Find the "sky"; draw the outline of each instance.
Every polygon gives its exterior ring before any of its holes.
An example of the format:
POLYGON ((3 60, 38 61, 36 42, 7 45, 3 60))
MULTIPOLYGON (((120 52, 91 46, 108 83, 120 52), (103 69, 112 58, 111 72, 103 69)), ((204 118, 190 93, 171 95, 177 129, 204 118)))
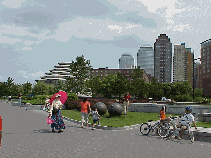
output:
POLYGON ((187 48, 192 48, 196 58, 200 57, 200 43, 206 40, 210 39, 210 18, 211 14, 210 5, 210 0, 50 0, 1 0, 0 3, 0 59, 0 81, 6 81, 8 77, 12 77, 15 83, 22 84, 28 82, 33 83, 56 65, 60 62, 68 62, 75 61, 77 56, 84 55, 86 59, 90 60, 92 68, 101 68, 105 67, 112 68, 118 68, 119 59, 123 53, 130 53, 137 61, 137 51, 143 44, 148 44, 154 47, 154 43, 160 34, 165 34, 170 38, 172 45, 177 44, 185 43, 187 48))

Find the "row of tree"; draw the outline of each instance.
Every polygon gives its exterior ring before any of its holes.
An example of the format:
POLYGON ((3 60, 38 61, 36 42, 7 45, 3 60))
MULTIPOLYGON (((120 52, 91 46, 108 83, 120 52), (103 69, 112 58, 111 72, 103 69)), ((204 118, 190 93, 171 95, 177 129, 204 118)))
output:
MULTIPOLYGON (((107 75, 101 80, 99 76, 90 77, 90 72, 91 68, 90 61, 85 59, 84 56, 76 57, 76 61, 72 61, 70 68, 74 77, 70 78, 67 78, 66 82, 60 82, 60 81, 53 85, 49 85, 43 82, 39 82, 32 87, 32 84, 28 82, 23 84, 15 84, 13 79, 9 77, 7 82, 0 82, 0 96, 6 96, 10 95, 17 96, 20 92, 24 95, 31 95, 29 94, 38 95, 51 95, 57 92, 61 89, 67 92, 79 93, 84 94, 82 93, 92 92, 93 97, 102 96, 108 98, 115 96, 120 98, 127 92, 128 92, 137 99, 146 98, 151 98, 159 100, 163 97, 170 98, 177 101, 192 101, 192 88, 188 82, 167 83, 163 84, 159 83, 154 79, 149 83, 145 82, 143 78, 143 70, 140 69, 140 67, 134 69, 134 72, 129 76, 132 80, 128 80, 128 76, 125 76, 121 73, 117 73, 116 75, 107 75)), ((195 89, 195 98, 202 97, 202 90, 198 89, 195 89)))

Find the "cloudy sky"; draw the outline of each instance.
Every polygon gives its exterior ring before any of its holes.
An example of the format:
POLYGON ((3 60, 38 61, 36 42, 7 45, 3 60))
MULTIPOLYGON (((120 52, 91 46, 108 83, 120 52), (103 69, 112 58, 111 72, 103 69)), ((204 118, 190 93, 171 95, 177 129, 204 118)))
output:
POLYGON ((210 28, 211 4, 210 0, 50 0, 0 0, 0 52, 1 56, 0 67, 0 81, 6 81, 9 76, 13 78, 15 83, 23 83, 28 82, 35 83, 34 79, 38 79, 51 69, 60 62, 68 62, 76 59, 76 56, 84 55, 86 59, 91 60, 91 65, 95 68, 103 67, 118 68, 118 59, 122 54, 127 52, 136 58, 139 47, 144 44, 149 44, 153 46, 156 39, 161 33, 165 33, 170 39, 173 45, 175 44, 186 43, 186 47, 193 48, 196 58, 200 56, 200 43, 210 38, 210 28))

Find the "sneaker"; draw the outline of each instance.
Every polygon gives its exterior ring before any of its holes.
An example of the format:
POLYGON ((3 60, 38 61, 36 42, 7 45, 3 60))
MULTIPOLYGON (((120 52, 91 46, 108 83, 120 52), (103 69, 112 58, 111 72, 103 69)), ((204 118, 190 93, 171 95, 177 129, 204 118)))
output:
POLYGON ((178 138, 176 139, 181 140, 181 137, 179 136, 176 137, 178 138))
POLYGON ((53 130, 52 128, 52 132, 55 132, 54 128, 53 130))
POLYGON ((91 129, 94 130, 94 128, 91 129))

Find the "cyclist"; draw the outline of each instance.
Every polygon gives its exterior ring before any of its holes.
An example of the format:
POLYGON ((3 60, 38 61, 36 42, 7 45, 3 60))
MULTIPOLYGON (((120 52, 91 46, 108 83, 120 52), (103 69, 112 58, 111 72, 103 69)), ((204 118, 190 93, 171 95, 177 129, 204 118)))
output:
POLYGON ((179 123, 177 127, 181 128, 179 134, 178 139, 180 140, 182 135, 184 131, 184 130, 188 129, 186 130, 190 130, 191 126, 191 124, 193 124, 195 128, 196 129, 197 129, 196 126, 194 119, 194 117, 191 112, 192 112, 192 108, 190 107, 186 107, 185 109, 185 113, 183 117, 182 118, 181 123, 180 125, 179 123))

